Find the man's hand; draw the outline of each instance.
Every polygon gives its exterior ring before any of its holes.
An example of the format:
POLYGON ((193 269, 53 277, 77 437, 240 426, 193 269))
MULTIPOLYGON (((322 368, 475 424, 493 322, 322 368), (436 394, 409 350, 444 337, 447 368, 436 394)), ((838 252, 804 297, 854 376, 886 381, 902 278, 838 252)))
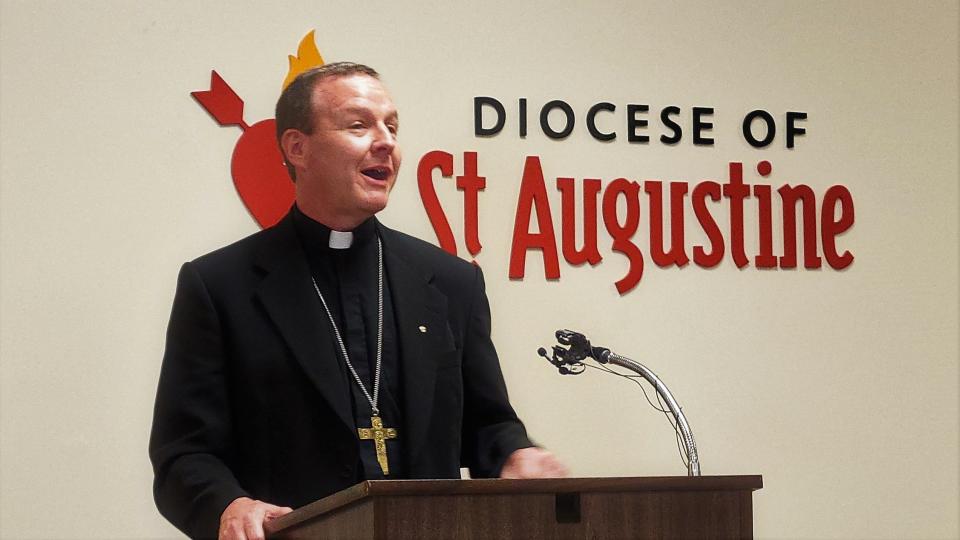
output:
POLYGON ((265 536, 263 523, 291 512, 291 507, 280 507, 246 497, 236 499, 230 503, 221 515, 218 540, 264 540, 265 536))
POLYGON ((569 473, 563 464, 555 455, 548 451, 537 447, 530 447, 514 451, 507 459, 501 471, 500 477, 511 479, 552 478, 565 477, 569 473))

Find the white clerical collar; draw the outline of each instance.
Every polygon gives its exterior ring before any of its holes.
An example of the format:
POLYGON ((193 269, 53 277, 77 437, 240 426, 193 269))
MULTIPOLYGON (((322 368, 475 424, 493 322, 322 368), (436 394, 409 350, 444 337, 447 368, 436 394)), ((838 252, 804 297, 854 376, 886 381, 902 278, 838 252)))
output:
POLYGON ((354 235, 352 231, 341 231, 331 230, 328 244, 329 248, 341 250, 350 248, 354 239, 354 235))

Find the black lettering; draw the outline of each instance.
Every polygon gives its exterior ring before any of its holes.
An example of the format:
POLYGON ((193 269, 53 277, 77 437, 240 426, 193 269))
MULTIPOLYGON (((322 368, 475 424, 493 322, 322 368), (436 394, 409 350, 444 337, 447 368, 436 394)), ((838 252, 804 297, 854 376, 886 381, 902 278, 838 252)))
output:
POLYGON ((679 115, 681 109, 677 106, 669 106, 661 110, 660 116, 662 124, 673 132, 672 136, 662 135, 660 137, 660 141, 665 144, 675 144, 680 142, 682 137, 682 127, 671 118, 672 115, 679 115))
POLYGON ((501 102, 494 98, 482 96, 478 96, 474 98, 474 116, 475 136, 492 136, 497 134, 504 128, 506 117, 505 110, 501 102), (484 128, 482 122, 482 110, 484 106, 492 107, 497 114, 497 120, 495 124, 492 128, 484 128))
POLYGON ((759 109, 750 112, 745 117, 743 121, 742 129, 744 137, 749 144, 756 148, 762 148, 767 146, 773 141, 776 131, 775 120, 768 112, 759 109), (752 126, 753 122, 756 118, 760 118, 766 123, 767 129, 767 133, 763 139, 759 139, 755 138, 752 132, 752 126))
POLYGON ((593 137, 600 141, 610 141, 616 139, 616 133, 603 133, 596 127, 595 118, 596 114, 602 110, 611 112, 615 112, 616 108, 614 104, 607 102, 601 102, 592 106, 588 111, 586 120, 588 130, 593 137))
POLYGON ((519 136, 524 139, 527 135, 527 98, 519 98, 519 136))
POLYGON ((645 113, 649 111, 649 106, 642 104, 627 104, 627 131, 628 141, 632 143, 649 143, 649 136, 637 134, 636 130, 639 128, 645 129, 649 122, 645 119, 637 118, 637 113, 645 113))
POLYGON ((542 130, 549 138, 556 139, 563 139, 570 135, 574 128, 575 122, 575 116, 572 108, 565 102, 561 100, 553 100, 544 105, 540 113, 540 122, 542 130), (548 120, 549 114, 553 109, 560 109, 564 113, 566 120, 564 128, 560 131, 554 131, 549 124, 548 120))
POLYGON ((693 115, 693 123, 692 127, 693 135, 693 141, 695 145, 705 145, 712 146, 715 140, 711 137, 702 135, 702 131, 711 131, 714 123, 705 121, 701 118, 704 116, 712 116, 714 112, 713 107, 693 107, 692 111, 693 115))
POLYGON ((804 135, 806 132, 805 128, 797 126, 795 122, 807 119, 807 113, 803 112, 797 112, 789 111, 786 113, 787 129, 787 148, 793 148, 795 145, 795 136, 804 135))

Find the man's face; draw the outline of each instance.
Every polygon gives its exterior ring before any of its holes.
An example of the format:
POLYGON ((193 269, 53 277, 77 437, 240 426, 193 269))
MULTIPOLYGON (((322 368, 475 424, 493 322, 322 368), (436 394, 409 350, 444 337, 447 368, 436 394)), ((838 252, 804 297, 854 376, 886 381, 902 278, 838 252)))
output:
POLYGON ((360 74, 333 78, 319 82, 313 91, 313 134, 302 136, 301 163, 303 170, 298 171, 296 186, 298 204, 304 212, 334 228, 351 228, 385 208, 401 163, 401 152, 397 141, 398 115, 396 108, 380 81, 372 77, 360 74))

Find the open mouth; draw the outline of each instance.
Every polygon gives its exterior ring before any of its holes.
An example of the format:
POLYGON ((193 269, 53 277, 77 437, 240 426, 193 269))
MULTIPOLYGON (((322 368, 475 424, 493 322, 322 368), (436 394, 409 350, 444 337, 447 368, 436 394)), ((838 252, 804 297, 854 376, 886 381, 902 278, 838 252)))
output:
POLYGON ((380 181, 385 181, 389 177, 390 173, 390 169, 386 167, 370 167, 372 168, 363 169, 361 173, 366 176, 374 179, 380 181))

